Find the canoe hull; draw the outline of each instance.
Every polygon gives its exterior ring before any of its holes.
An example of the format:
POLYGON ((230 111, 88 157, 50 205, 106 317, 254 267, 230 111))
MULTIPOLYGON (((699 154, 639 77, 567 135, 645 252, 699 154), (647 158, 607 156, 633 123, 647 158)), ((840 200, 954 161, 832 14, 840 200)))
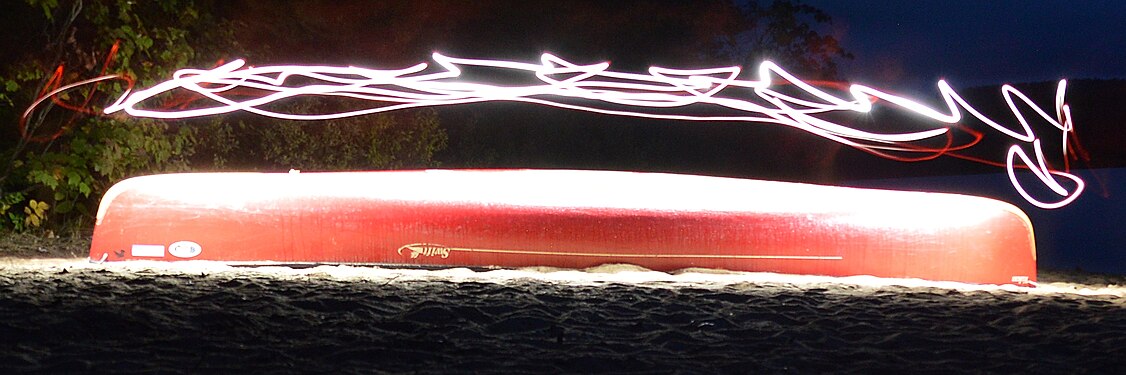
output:
POLYGON ((95 260, 206 260, 239 262, 348 263, 429 266, 513 267, 536 266, 583 268, 610 263, 627 263, 663 271, 697 267, 741 271, 840 276, 862 275, 1000 284, 1035 280, 1035 252, 1031 226, 1022 211, 1005 203, 984 198, 944 194, 858 189, 777 182, 665 174, 596 171, 512 170, 504 171, 403 171, 324 173, 209 173, 144 176, 123 181, 106 193, 98 213, 90 257, 95 260))

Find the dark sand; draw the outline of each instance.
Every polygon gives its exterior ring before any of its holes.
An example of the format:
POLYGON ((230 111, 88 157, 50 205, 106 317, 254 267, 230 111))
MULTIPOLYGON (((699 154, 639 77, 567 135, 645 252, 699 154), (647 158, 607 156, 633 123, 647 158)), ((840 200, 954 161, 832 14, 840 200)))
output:
POLYGON ((1121 277, 1100 278, 1081 274, 1045 274, 1039 288, 1000 287, 914 281, 694 272, 673 275, 612 265, 585 271, 535 270, 472 271, 463 269, 432 271, 353 267, 282 268, 278 267, 239 268, 203 262, 95 265, 80 259, 0 259, 0 372, 183 373, 744 373, 1088 373, 1109 374, 1126 372, 1126 292, 1121 277))

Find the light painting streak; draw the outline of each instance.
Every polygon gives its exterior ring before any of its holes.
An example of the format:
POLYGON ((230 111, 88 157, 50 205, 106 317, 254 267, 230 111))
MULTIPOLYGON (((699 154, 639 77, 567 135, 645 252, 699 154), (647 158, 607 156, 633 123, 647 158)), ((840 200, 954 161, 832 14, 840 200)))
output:
POLYGON ((1014 142, 1008 150, 1005 165, 1014 188, 1028 202, 1045 209, 1060 208, 1079 198, 1085 183, 1075 175, 1051 168, 1045 160, 1042 142, 1018 107, 1022 103, 1063 134, 1062 152, 1067 155, 1068 134, 1074 131, 1069 107, 1064 100, 1066 81, 1059 82, 1055 103, 1055 116, 1050 115, 1009 84, 1002 87, 1002 94, 1020 127, 1014 129, 986 117, 966 102, 945 80, 936 83, 946 108, 936 109, 912 100, 858 84, 848 86, 848 97, 837 96, 801 80, 770 61, 761 63, 755 80, 739 80, 741 70, 738 66, 690 70, 650 67, 647 74, 612 71, 608 62, 580 66, 550 54, 543 54, 538 64, 514 61, 459 58, 433 54, 435 70, 422 63, 403 69, 379 70, 354 67, 289 65, 252 67, 240 59, 209 70, 185 69, 176 72, 171 79, 144 90, 127 92, 104 111, 109 114, 122 111, 132 116, 171 119, 198 117, 241 111, 291 120, 324 120, 413 108, 495 101, 517 101, 604 114, 661 119, 700 121, 734 121, 778 124, 792 127, 878 155, 896 159, 887 152, 920 152, 938 155, 952 149, 949 144, 940 150, 911 144, 950 137, 951 128, 964 119, 962 110, 1014 142), (830 113, 870 113, 875 102, 882 102, 938 122, 941 126, 897 132, 872 132, 827 120, 830 113), (376 103, 370 107, 333 113, 308 114, 278 112, 269 108, 272 103, 303 96, 357 99, 376 103), (463 69, 486 69, 529 78, 529 85, 505 85, 463 78, 463 69), (207 103, 147 109, 141 103, 159 100, 159 96, 182 94, 184 89, 211 101, 207 103), (1053 199, 1037 200, 1023 185, 1015 173, 1018 168, 1028 168, 1041 183, 1059 197, 1053 199), (797 88, 799 95, 783 93, 797 88), (1036 160, 1028 156, 1030 148, 1036 160))

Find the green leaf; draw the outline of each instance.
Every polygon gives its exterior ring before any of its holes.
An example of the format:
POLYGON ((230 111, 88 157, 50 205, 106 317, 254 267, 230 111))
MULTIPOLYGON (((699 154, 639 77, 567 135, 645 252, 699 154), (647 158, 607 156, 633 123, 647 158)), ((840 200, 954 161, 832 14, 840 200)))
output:
POLYGON ((71 212, 75 206, 75 201, 71 200, 63 201, 58 203, 54 211, 59 214, 65 214, 71 212))
POLYGON ((69 171, 67 174, 67 180, 66 182, 68 186, 73 187, 78 187, 81 183, 81 176, 75 171, 69 171))
POLYGON ((40 3, 40 4, 45 16, 49 20, 54 20, 53 13, 53 8, 58 6, 57 0, 47 0, 40 3))

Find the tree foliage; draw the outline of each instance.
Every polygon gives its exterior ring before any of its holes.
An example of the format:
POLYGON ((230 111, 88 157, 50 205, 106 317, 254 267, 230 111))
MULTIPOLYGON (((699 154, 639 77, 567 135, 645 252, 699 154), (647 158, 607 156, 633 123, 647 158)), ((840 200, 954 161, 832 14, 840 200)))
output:
MULTIPOLYGON (((10 141, 4 144, 3 157, 8 161, 0 172, 0 191, 6 200, 18 205, 17 197, 28 199, 28 203, 51 201, 49 212, 35 211, 39 225, 53 221, 54 229, 76 229, 87 224, 97 198, 113 182, 135 174, 187 169, 183 156, 190 152, 193 132, 189 129, 172 127, 160 121, 97 117, 93 104, 95 99, 120 95, 125 87, 123 80, 62 92, 23 119, 21 110, 50 90, 60 85, 112 72, 131 77, 141 76, 151 79, 169 75, 172 67, 209 56, 193 47, 193 42, 224 39, 219 31, 206 31, 216 20, 197 12, 193 2, 176 0, 137 2, 122 0, 59 3, 53 0, 27 0, 27 6, 42 11, 41 29, 45 31, 39 48, 22 51, 16 62, 7 65, 3 77, 5 87, 10 89, 1 104, 9 107, 3 114, 10 141), (24 134, 12 134, 17 124, 24 129, 24 134)), ((31 217, 25 212, 8 210, 6 222, 0 220, 0 227, 27 229, 18 223, 31 217)))
POLYGON ((116 80, 66 91, 45 102, 21 122, 22 110, 56 86, 106 74, 135 78, 141 87, 166 79, 179 67, 210 67, 232 53, 253 59, 253 51, 243 48, 234 34, 236 23, 220 16, 218 0, 105 0, 61 2, 54 0, 27 0, 23 7, 16 6, 6 17, 21 21, 21 51, 5 54, 0 79, 0 120, 4 125, 0 149, 0 230, 85 230, 103 192, 116 181, 136 175, 165 172, 232 168, 282 170, 290 168, 325 170, 419 167, 436 164, 433 154, 445 146, 446 136, 432 112, 420 111, 391 115, 313 123, 297 123, 258 118, 222 118, 178 122, 98 115, 99 103, 119 97, 127 86, 127 80, 116 80))
POLYGON ((786 0, 779 0, 765 4, 753 1, 742 3, 736 6, 741 17, 734 32, 719 37, 721 55, 729 58, 745 66, 752 66, 764 60, 770 60, 783 66, 792 72, 809 78, 826 79, 838 79, 836 59, 851 59, 852 55, 846 52, 833 36, 823 34, 816 29, 819 25, 830 23, 832 19, 824 12, 811 6, 786 0))

